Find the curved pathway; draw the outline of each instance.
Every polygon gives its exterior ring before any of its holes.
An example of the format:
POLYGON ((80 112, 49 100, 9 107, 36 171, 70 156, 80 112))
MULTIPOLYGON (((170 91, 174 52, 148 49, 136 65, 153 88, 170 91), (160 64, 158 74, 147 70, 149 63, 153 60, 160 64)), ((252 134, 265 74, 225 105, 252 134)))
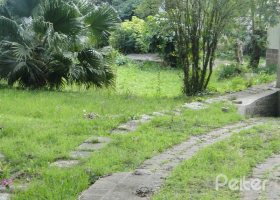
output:
POLYGON ((241 122, 218 129, 204 135, 191 137, 189 140, 173 147, 165 152, 145 161, 135 172, 127 172, 117 173, 100 179, 87 190, 83 192, 79 198, 81 200, 121 200, 125 199, 132 200, 149 199, 150 196, 159 189, 164 182, 165 178, 170 174, 172 170, 182 162, 191 158, 200 150, 215 143, 223 140, 240 131, 249 129, 255 126, 265 123, 269 119, 253 119, 245 122, 241 122))
POLYGON ((242 195, 242 199, 245 200, 279 200, 280 198, 280 153, 279 155, 275 155, 269 158, 263 163, 259 165, 253 170, 253 174, 251 178, 249 180, 250 185, 254 185, 254 181, 259 180, 261 180, 264 187, 263 187, 259 190, 254 190, 251 188, 248 190, 243 191, 242 195))

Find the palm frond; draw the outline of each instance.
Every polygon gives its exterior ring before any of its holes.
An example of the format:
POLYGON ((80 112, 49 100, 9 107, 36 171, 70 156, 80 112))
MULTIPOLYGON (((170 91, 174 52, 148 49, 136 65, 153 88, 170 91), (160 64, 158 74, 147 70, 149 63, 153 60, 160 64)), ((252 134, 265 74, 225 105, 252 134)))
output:
POLYGON ((108 38, 108 35, 109 37, 111 31, 115 30, 120 21, 120 20, 117 13, 115 9, 108 5, 102 5, 85 16, 85 22, 88 26, 93 36, 99 39, 100 38, 108 38))
POLYGON ((7 42, 3 42, 0 49, 1 50, 0 57, 0 76, 2 79, 6 79, 9 85, 13 85, 17 82, 21 85, 25 87, 37 88, 42 87, 46 85, 46 72, 45 63, 39 60, 36 60, 36 56, 31 58, 31 50, 26 46, 19 43, 13 42, 14 43, 7 42), (23 52, 26 50, 28 53, 23 52))
POLYGON ((0 27, 6 27, 4 28, 0 28, 0 40, 6 39, 5 40, 17 41, 21 41, 22 39, 20 32, 21 29, 19 25, 13 20, 3 16, 0 16, 0 27))
POLYGON ((76 82, 76 83, 80 84, 84 84, 89 87, 89 86, 93 86, 100 87, 112 85, 114 80, 114 74, 111 68, 106 62, 102 54, 94 50, 90 49, 86 49, 82 51, 78 54, 78 56, 79 64, 72 69, 72 78, 70 78, 76 82), (77 73, 73 77, 73 72, 77 73))
POLYGON ((48 74, 47 76, 48 84, 51 89, 60 89, 66 82, 69 70, 72 65, 72 61, 71 59, 66 57, 62 54, 53 54, 51 60, 48 64, 48 74))
POLYGON ((93 8, 94 10, 95 6, 93 2, 89 0, 72 0, 74 1, 70 4, 73 5, 75 7, 77 8, 75 9, 79 10, 79 13, 83 16, 84 16, 91 12, 93 8))
POLYGON ((45 1, 41 6, 41 10, 40 13, 43 17, 45 22, 52 23, 54 31, 57 32, 69 35, 75 35, 79 33, 83 28, 83 22, 80 17, 81 17, 80 14, 75 7, 74 7, 62 0, 47 0, 49 1, 45 1))

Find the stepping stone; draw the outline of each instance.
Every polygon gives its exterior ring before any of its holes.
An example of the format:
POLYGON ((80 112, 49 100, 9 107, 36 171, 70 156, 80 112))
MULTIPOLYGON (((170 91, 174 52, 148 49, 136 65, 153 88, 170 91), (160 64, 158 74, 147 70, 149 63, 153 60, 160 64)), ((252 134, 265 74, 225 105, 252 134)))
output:
POLYGON ((4 155, 0 153, 0 161, 5 160, 5 156, 4 155))
POLYGON ((226 113, 228 113, 230 109, 227 107, 222 107, 222 111, 226 113))
POLYGON ((106 137, 98 137, 92 136, 94 137, 89 138, 76 149, 78 150, 73 151, 70 153, 70 157, 74 159, 85 158, 89 158, 93 151, 99 150, 103 148, 109 143, 111 142, 111 139, 106 137))
POLYGON ((141 124, 142 123, 149 122, 152 118, 152 116, 146 115, 142 115, 140 119, 141 124))
POLYGON ((0 193, 0 200, 9 200, 11 195, 7 193, 0 193))
POLYGON ((165 114, 160 112, 153 112, 152 115, 155 116, 160 116, 158 117, 162 116, 165 116, 165 114))
POLYGON ((0 187, 0 194, 3 193, 7 192, 7 188, 2 186, 1 184, 0 187))
POLYGON ((185 108, 186 108, 194 110, 200 110, 205 109, 208 107, 206 105, 200 102, 191 102, 193 103, 188 103, 182 106, 185 108))
POLYGON ((80 145, 77 149, 79 151, 94 151, 102 149, 107 144, 105 143, 84 143, 80 145))
POLYGON ((50 165, 52 167, 66 168, 70 168, 75 166, 79 164, 79 161, 77 160, 59 160, 55 162, 50 165))
POLYGON ((17 190, 18 191, 23 191, 27 190, 28 186, 28 184, 19 184, 17 185, 11 185, 9 189, 5 188, 7 187, 0 186, 0 194, 7 193, 11 193, 17 190))
POLYGON ((138 126, 138 124, 142 123, 138 120, 132 120, 128 122, 119 126, 119 127, 112 131, 112 133, 125 133, 132 132, 136 131, 136 130, 138 126))
POLYGON ((175 116, 179 116, 183 113, 180 112, 183 112, 179 109, 175 109, 174 111, 173 109, 173 113, 175 116))
POLYGON ((125 123, 121 125, 117 128, 112 131, 111 133, 116 134, 124 134, 129 132, 133 132, 136 131, 136 130, 140 124, 150 122, 153 117, 149 115, 142 115, 140 119, 138 120, 132 120, 125 123))
POLYGON ((87 139, 84 143, 110 143, 111 142, 111 138, 105 137, 97 137, 93 136, 93 137, 87 139))
POLYGON ((205 100, 204 102, 208 104, 211 104, 223 101, 227 100, 223 97, 216 97, 218 98, 213 98, 205 100))
POLYGON ((73 151, 70 153, 70 157, 73 159, 82 159, 87 158, 91 156, 92 152, 88 151, 73 151))

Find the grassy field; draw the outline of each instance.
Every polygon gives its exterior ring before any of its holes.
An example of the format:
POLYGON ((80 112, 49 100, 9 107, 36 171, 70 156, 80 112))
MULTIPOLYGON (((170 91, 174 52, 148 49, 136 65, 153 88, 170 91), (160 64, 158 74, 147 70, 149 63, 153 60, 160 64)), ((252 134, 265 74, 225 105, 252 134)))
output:
MULTIPOLYGON (((30 183, 26 192, 18 192, 13 199, 28 200, 48 199, 57 200, 75 200, 81 191, 85 189, 99 176, 118 171, 125 171, 133 169, 146 159, 186 139, 194 134, 202 134, 210 130, 242 119, 230 105, 217 104, 204 111, 193 111, 187 110, 182 117, 173 116, 156 118, 150 123, 140 127, 135 133, 124 136, 110 135, 110 131, 119 124, 123 122, 141 115, 163 110, 170 110, 183 103, 193 99, 181 96, 181 75, 180 71, 148 63, 139 64, 131 63, 118 68, 117 73, 116 88, 100 90, 96 89, 84 90, 83 88, 69 87, 64 91, 28 91, 7 87, 2 85, 0 91, 0 127, 0 150, 7 158, 6 162, 0 162, 0 179, 7 178, 16 172, 22 172, 22 177, 15 182, 30 183), (71 169, 61 169, 49 167, 50 163, 62 158, 68 158, 69 152, 91 136, 105 136, 110 137, 114 140, 109 146, 93 154, 89 159, 83 160, 81 165, 71 169), (83 116, 88 113, 94 113, 99 116, 91 121, 83 116), (223 113, 220 108, 227 105, 231 108, 229 113, 223 113), (209 112, 213 116, 209 119, 209 112)), ((230 90, 241 90, 247 80, 238 77, 228 80, 220 84, 214 77, 210 85, 212 91, 224 92, 230 90), (237 85, 234 89, 231 85, 237 85), (225 83, 230 86, 224 87, 225 83), (235 82, 236 78, 241 79, 235 82)), ((264 81, 271 81, 274 77, 270 76, 264 81)))
MULTIPOLYGON (((129 171, 135 168, 139 165, 146 159, 182 141, 195 134, 202 134, 212 129, 241 120, 240 116, 236 114, 235 109, 232 108, 229 113, 223 113, 220 108, 227 105, 218 104, 204 111, 186 111, 182 117, 163 117, 156 119, 151 123, 141 127, 138 131, 132 134, 124 136, 119 135, 113 136, 108 133, 101 134, 112 138, 113 142, 107 147, 100 151, 95 153, 88 159, 83 161, 81 165, 72 169, 60 169, 49 167, 49 163, 59 158, 67 158, 67 154, 85 139, 91 135, 98 135, 98 131, 93 129, 94 123, 80 121, 76 119, 74 123, 65 119, 58 122, 50 120, 45 124, 44 120, 34 120, 33 118, 23 119, 14 123, 9 123, 12 119, 2 121, 5 128, 1 139, 1 151, 7 156, 9 163, 3 165, 6 170, 4 174, 9 178, 9 173, 13 170, 23 170, 26 176, 20 181, 24 181, 28 177, 32 177, 32 182, 27 191, 23 193, 19 193, 14 199, 76 199, 81 191, 87 188, 89 184, 99 176, 118 171, 129 171), (213 118, 209 119, 209 112, 213 113, 213 118)), ((105 126, 96 122, 95 126, 105 126)))
POLYGON ((228 187, 224 187, 217 191, 215 188, 216 177, 221 174, 226 175, 230 180, 235 179, 240 180, 245 176, 249 176, 255 166, 263 161, 275 153, 279 153, 280 149, 280 131, 278 125, 267 124, 267 125, 257 127, 250 130, 247 130, 235 135, 229 139, 202 150, 192 159, 184 163, 174 171, 171 177, 169 177, 165 186, 160 193, 154 196, 153 200, 184 200, 188 199, 197 200, 210 200, 214 199, 219 200, 236 200, 240 199, 240 195, 239 191, 230 190, 228 187))
MULTIPOLYGON (((126 65, 117 68, 118 75, 116 87, 117 92, 124 94, 145 96, 162 97, 174 97, 182 95, 182 83, 183 79, 182 70, 178 69, 174 69, 166 67, 161 67, 160 65, 147 62, 145 63, 138 63, 130 62, 126 65)), ((209 85, 208 90, 209 93, 217 93, 222 94, 228 92, 233 92, 243 90, 251 86, 269 82, 276 80, 276 73, 272 74, 260 73, 254 74, 248 77, 249 76, 242 75, 223 80, 218 80, 218 70, 215 70, 209 85)))

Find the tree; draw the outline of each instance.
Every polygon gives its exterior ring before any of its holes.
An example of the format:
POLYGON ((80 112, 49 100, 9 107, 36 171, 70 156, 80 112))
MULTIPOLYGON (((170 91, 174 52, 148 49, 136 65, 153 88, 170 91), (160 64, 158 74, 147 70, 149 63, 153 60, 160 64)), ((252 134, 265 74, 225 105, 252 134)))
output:
POLYGON ((145 18, 149 16, 153 16, 157 14, 159 12, 161 5, 162 7, 163 1, 164 0, 142 0, 135 10, 135 14, 140 17, 143 18, 145 18))
POLYGON ((266 48, 267 38, 267 31, 269 26, 271 26, 275 25, 279 22, 280 12, 280 4, 279 0, 248 0, 249 9, 249 13, 247 10, 247 15, 246 15, 249 20, 249 27, 251 40, 250 45, 250 66, 253 68, 257 68, 259 64, 262 53, 263 52, 264 52, 266 48))
POLYGON ((167 0, 165 5, 169 5, 167 11, 169 20, 173 25, 173 29, 175 33, 176 46, 179 65, 183 68, 184 74, 184 93, 188 95, 194 95, 205 90, 207 87, 213 72, 213 68, 218 41, 227 26, 235 17, 241 5, 241 1, 233 0, 167 0))
POLYGON ((134 12, 137 7, 142 0, 90 0, 98 4, 101 4, 108 3, 115 8, 118 12, 122 20, 129 20, 134 16, 134 12))
POLYGON ((0 29, 0 79, 7 80, 9 85, 13 85, 18 82, 22 87, 35 88, 39 88, 43 87, 54 88, 59 88, 68 83, 84 84, 87 86, 95 86, 99 87, 111 85, 113 83, 114 75, 107 58, 106 55, 99 50, 94 48, 94 41, 103 40, 108 38, 110 31, 114 30, 119 20, 117 14, 110 6, 106 5, 96 7, 86 0, 7 0, 5 4, 0 7, 0 27, 6 27, 0 29))

